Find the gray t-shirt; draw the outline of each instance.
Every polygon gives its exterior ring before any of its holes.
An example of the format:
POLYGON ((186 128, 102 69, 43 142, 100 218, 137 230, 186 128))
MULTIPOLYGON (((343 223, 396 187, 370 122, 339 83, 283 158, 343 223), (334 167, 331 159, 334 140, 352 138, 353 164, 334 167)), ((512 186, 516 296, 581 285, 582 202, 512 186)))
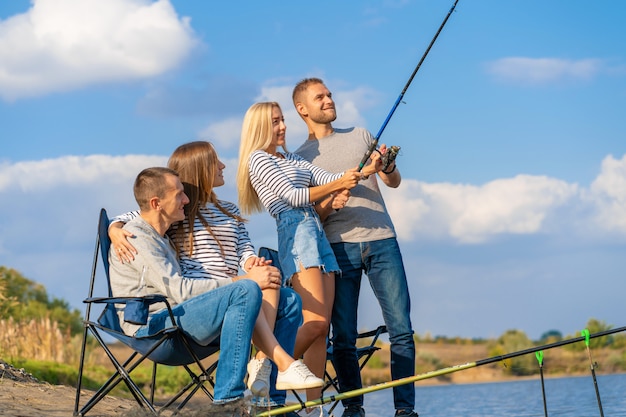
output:
MULTIPOLYGON (((346 207, 328 216, 324 223, 325 232, 330 243, 346 242, 350 243, 365 242, 396 237, 395 231, 379 188, 376 175, 372 175, 366 180, 361 180, 357 186, 351 190, 351 196, 346 207)), ((323 138, 307 140, 295 152, 313 164, 329 172, 341 172, 358 166, 374 138, 368 131, 362 128, 355 127, 346 129, 335 129, 333 134, 323 138)))

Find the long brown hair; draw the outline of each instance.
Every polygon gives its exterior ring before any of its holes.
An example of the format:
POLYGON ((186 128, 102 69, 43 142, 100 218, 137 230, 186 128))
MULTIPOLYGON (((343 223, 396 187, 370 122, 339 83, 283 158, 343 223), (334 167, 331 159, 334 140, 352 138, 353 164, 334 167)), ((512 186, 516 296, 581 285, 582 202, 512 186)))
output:
POLYGON ((171 227, 174 232, 173 240, 178 248, 186 250, 188 254, 192 257, 194 244, 193 228, 197 217, 218 244, 223 255, 223 248, 218 238, 214 235, 210 225, 199 210, 210 203, 214 205, 224 214, 243 223, 245 219, 227 210, 221 206, 217 197, 213 190, 215 175, 219 161, 217 154, 211 143, 204 141, 196 141, 181 145, 171 155, 168 162, 168 167, 178 172, 181 181, 184 186, 184 190, 190 201, 185 207, 185 212, 187 221, 187 228, 181 221, 171 227))

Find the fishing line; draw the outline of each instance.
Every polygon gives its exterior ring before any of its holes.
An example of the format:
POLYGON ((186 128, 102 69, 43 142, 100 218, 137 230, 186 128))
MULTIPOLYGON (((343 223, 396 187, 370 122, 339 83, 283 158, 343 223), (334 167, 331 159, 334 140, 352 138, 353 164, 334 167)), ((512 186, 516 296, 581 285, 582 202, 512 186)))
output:
POLYGON ((314 407, 339 400, 350 398, 377 391, 416 382, 422 380, 445 375, 467 369, 502 361, 508 359, 558 347, 574 343, 593 338, 600 337, 620 332, 626 331, 626 327, 619 327, 584 336, 563 340, 549 344, 530 348, 510 353, 463 364, 456 365, 449 367, 391 381, 333 395, 315 400, 308 401, 302 404, 296 404, 274 409, 256 414, 256 417, 267 417, 300 410, 306 407, 314 407))
POLYGON ((459 0, 455 0, 455 1, 427 48, 421 58, 394 104, 375 137, 370 147, 362 159, 358 167, 358 171, 360 171, 370 157, 372 153, 376 148, 380 137, 401 101, 404 95, 433 45, 455 8, 459 0))

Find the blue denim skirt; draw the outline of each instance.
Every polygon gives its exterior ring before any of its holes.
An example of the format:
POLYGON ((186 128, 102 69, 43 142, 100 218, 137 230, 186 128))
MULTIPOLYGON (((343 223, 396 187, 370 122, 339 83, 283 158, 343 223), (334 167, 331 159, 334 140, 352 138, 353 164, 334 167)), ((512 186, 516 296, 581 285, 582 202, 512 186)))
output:
POLYGON ((280 213, 276 217, 278 236, 278 249, 281 268, 286 281, 283 285, 290 285, 291 277, 300 270, 301 264, 304 268, 319 267, 324 272, 340 273, 340 270, 333 251, 327 239, 319 217, 313 208, 309 206, 296 208, 280 213))

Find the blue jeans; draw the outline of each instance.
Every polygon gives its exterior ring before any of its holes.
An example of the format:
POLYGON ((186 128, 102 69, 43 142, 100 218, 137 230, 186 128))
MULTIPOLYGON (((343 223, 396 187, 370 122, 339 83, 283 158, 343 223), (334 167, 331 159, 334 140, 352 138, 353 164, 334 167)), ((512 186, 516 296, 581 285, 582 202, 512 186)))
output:
MULTIPOLYGON (((199 295, 180 303, 172 308, 177 323, 188 336, 201 345, 207 345, 220 336, 220 355, 216 375, 216 381, 214 393, 214 403, 223 403, 243 397, 246 387, 244 381, 247 371, 246 367, 250 353, 253 329, 261 307, 262 295, 260 288, 254 281, 244 279, 199 295)), ((153 333, 170 325, 169 313, 164 309, 150 315, 148 323, 136 332, 136 337, 153 333)))
MULTIPOLYGON (((393 380, 413 376, 415 372, 415 348, 410 317, 410 300, 406 276, 399 247, 395 237, 371 242, 331 244, 342 272, 335 280, 336 286, 335 299, 332 317, 333 364, 337 374, 341 393, 362 388, 360 372, 356 351, 358 298, 360 290, 362 273, 366 274, 382 310, 383 318, 388 330, 391 347, 391 376, 393 380)), ((413 410, 415 405, 415 393, 413 384, 407 384, 393 388, 395 410, 413 410)), ((342 400, 344 407, 351 405, 363 405, 363 397, 359 396, 342 400)))
MULTIPOLYGON (((299 327, 302 323, 301 300, 300 296, 292 289, 283 287, 280 291, 280 300, 277 311, 277 315, 274 330, 274 334, 278 342, 287 353, 293 356, 296 336, 299 327)), ((277 373, 277 366, 272 362, 272 370, 270 378, 270 391, 269 395, 270 399, 269 404, 264 397, 255 398, 256 405, 262 407, 280 405, 284 405, 286 401, 286 391, 282 390, 276 390, 275 386, 277 373)))

